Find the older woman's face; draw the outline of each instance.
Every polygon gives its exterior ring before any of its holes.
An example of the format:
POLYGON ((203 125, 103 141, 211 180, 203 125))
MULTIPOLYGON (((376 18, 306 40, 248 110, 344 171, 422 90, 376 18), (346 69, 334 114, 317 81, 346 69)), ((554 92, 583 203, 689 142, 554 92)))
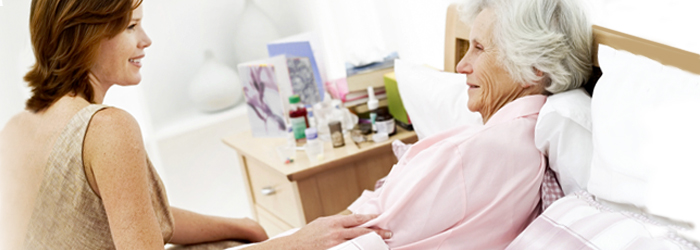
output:
POLYGON ((98 56, 94 65, 91 69, 91 73, 96 77, 100 84, 109 86, 113 84, 122 85, 133 85, 137 84, 141 81, 140 68, 142 67, 141 60, 145 55, 144 49, 151 45, 151 40, 146 34, 141 24, 141 20, 143 16, 142 6, 140 6, 132 12, 132 19, 126 29, 111 39, 106 39, 101 42, 98 56))
POLYGON ((480 112, 485 121, 502 106, 504 101, 509 101, 511 95, 516 94, 521 87, 513 80, 502 64, 498 61, 499 50, 493 40, 493 35, 492 30, 496 19, 494 13, 489 9, 484 9, 476 18, 473 24, 470 35, 470 46, 466 54, 461 60, 456 68, 458 73, 467 74, 468 96, 469 94, 468 107, 472 112, 480 112))

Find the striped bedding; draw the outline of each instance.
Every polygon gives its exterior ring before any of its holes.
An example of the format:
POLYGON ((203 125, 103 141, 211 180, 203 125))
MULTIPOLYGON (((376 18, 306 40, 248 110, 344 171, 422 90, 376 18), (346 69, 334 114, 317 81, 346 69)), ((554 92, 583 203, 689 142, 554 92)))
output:
POLYGON ((641 214, 613 209, 598 202, 589 194, 585 192, 578 192, 555 201, 543 214, 534 220, 506 249, 547 249, 586 250, 599 249, 614 250, 651 249, 700 249, 697 242, 691 242, 677 235, 677 231, 683 228, 663 223, 641 214))

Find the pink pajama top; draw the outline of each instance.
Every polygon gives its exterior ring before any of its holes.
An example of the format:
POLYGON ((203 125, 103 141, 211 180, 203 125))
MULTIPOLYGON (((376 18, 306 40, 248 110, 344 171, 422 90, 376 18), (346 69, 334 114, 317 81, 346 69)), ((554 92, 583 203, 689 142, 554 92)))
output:
POLYGON ((426 138, 413 145, 392 169, 382 187, 375 191, 366 191, 348 209, 357 214, 380 214, 377 218, 362 226, 374 226, 391 230, 394 236, 384 242, 392 249, 504 249, 538 214, 538 204, 540 200, 540 188, 546 166, 545 156, 536 148, 534 141, 534 130, 538 114, 546 99, 544 95, 533 95, 520 98, 508 104, 495 113, 486 124, 478 126, 463 126, 426 138))

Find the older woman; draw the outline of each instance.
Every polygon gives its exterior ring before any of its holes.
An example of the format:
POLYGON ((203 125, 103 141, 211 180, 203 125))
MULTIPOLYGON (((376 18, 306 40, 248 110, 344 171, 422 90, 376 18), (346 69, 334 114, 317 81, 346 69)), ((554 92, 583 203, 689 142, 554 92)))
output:
POLYGON ((467 74, 469 110, 479 112, 484 120, 483 126, 464 126, 421 140, 410 148, 393 168, 382 187, 374 192, 366 192, 348 208, 355 213, 375 213, 380 215, 363 226, 375 226, 394 231, 394 236, 385 242, 392 249, 503 249, 539 214, 540 188, 546 164, 545 158, 534 144, 534 129, 538 114, 548 94, 576 88, 586 81, 591 70, 591 53, 592 35, 591 26, 579 0, 473 0, 463 10, 464 16, 472 25, 469 50, 457 66, 457 72, 467 74))
MULTIPOLYGON (((235 219, 202 215, 169 206, 162 182, 147 157, 138 125, 131 115, 121 109, 100 105, 111 86, 137 85, 141 80, 140 70, 146 49, 152 44, 141 24, 143 13, 140 0, 33 0, 31 4, 30 28, 36 63, 24 78, 32 89, 32 96, 27 102, 25 111, 13 117, 0 133, 0 189, 2 197, 0 211, 0 249, 163 249, 164 243, 189 244, 231 239, 256 242, 268 239, 259 224, 249 219, 235 219)), ((367 215, 323 217, 291 236, 275 239, 256 246, 260 249, 323 249, 374 230, 354 227, 374 217, 367 215)))

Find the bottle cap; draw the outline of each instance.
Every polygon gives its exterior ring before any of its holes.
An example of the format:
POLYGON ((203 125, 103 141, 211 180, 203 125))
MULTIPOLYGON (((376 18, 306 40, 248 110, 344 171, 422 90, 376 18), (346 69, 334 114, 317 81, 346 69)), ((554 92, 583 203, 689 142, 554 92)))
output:
POLYGON ((300 98, 299 95, 293 95, 289 97, 289 100, 290 104, 295 104, 300 102, 300 98))
POLYGON ((367 88, 368 94, 368 103, 367 101, 368 108, 369 110, 373 110, 378 108, 378 101, 375 96, 374 90, 372 86, 370 86, 367 88))
POLYGON ((331 102, 332 107, 338 109, 342 108, 341 105, 342 105, 342 101, 337 99, 333 99, 331 102))
POLYGON ((313 127, 309 128, 308 127, 305 131, 306 139, 308 140, 312 140, 317 138, 317 129, 313 127))

